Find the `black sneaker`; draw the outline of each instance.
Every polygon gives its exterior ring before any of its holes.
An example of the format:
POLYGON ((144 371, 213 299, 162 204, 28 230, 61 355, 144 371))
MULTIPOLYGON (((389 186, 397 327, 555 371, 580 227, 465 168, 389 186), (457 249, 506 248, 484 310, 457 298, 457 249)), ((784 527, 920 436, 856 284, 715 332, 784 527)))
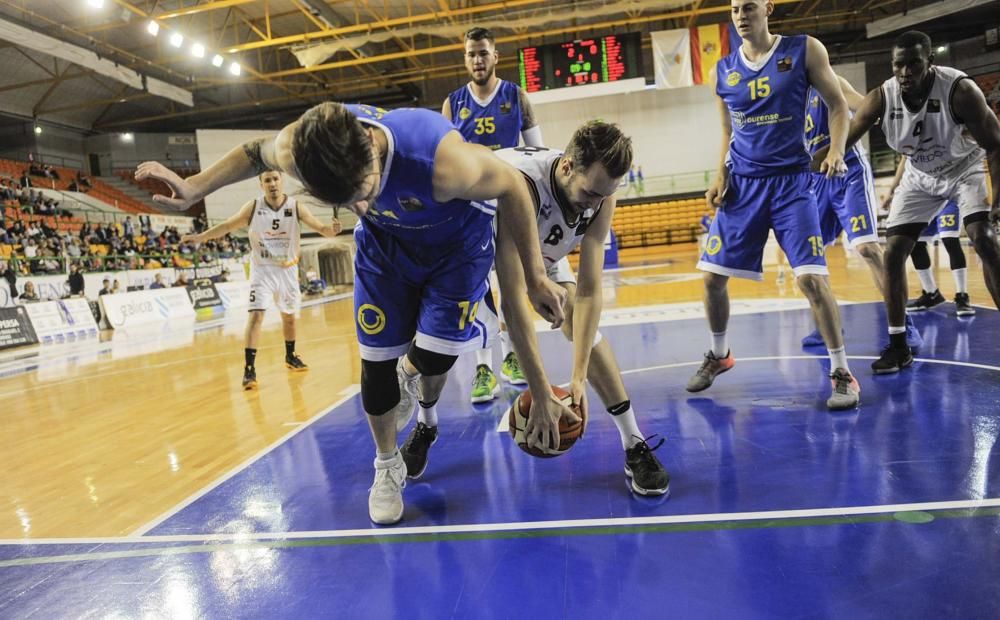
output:
MULTIPOLYGON (((669 488, 670 476, 653 452, 663 444, 665 440, 661 438, 657 445, 651 448, 645 439, 626 450, 626 464, 624 470, 625 474, 630 480, 633 491, 641 495, 669 495, 669 488)), ((653 439, 654 435, 647 439, 653 439)))
POLYGON ((285 361, 286 367, 291 370, 296 372, 307 371, 308 367, 300 358, 297 353, 293 353, 289 356, 286 356, 285 361))
POLYGON ((889 345, 883 350, 880 358, 874 362, 871 366, 875 374, 890 374, 895 373, 911 365, 914 360, 910 347, 898 348, 889 345))
POLYGON ((933 292, 922 291, 922 293, 917 299, 909 301, 906 306, 906 312, 921 312, 927 310, 943 303, 945 303, 945 299, 938 289, 933 292))
POLYGON ((971 305, 968 293, 957 293, 954 300, 956 307, 956 312, 957 316, 970 316, 975 315, 976 311, 971 305))
POLYGON ((420 477, 426 468, 428 459, 428 453, 431 446, 436 442, 438 435, 437 427, 431 427, 418 421, 410 433, 400 450, 403 460, 406 465, 407 477, 411 479, 416 479, 420 477))
POLYGON ((242 386, 244 390, 250 390, 257 387, 257 383, 255 369, 253 366, 246 366, 245 369, 242 381, 242 386))

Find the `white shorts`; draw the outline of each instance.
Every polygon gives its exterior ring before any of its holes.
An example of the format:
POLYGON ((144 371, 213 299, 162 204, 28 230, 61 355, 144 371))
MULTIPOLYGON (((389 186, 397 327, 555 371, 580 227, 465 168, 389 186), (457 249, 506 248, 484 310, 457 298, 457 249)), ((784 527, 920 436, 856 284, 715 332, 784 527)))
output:
POLYGON ((297 314, 301 307, 301 294, 298 279, 298 266, 285 267, 262 265, 252 265, 250 279, 250 293, 248 310, 252 311, 257 310, 262 311, 266 309, 271 299, 279 311, 285 314, 297 314))
POLYGON ((546 272, 549 279, 559 284, 576 284, 576 279, 567 257, 564 257, 554 263, 546 267, 546 272))
POLYGON ((893 196, 891 209, 886 228, 902 225, 919 223, 925 226, 939 214, 949 200, 956 202, 959 208, 960 219, 964 220, 969 215, 990 210, 987 185, 985 159, 977 159, 962 172, 942 178, 937 178, 915 171, 908 165, 893 196))

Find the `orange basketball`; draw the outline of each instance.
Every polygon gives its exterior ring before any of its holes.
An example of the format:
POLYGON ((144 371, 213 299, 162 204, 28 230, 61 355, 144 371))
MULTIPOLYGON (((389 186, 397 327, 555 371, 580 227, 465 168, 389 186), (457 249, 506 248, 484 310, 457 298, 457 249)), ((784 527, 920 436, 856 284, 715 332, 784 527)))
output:
POLYGON ((571 398, 569 392, 557 386, 552 386, 552 390, 561 401, 572 408, 581 418, 580 422, 568 422, 564 420, 559 421, 560 444, 556 452, 548 453, 543 452, 537 448, 528 446, 525 429, 531 409, 532 399, 530 391, 524 391, 513 402, 508 413, 508 422, 510 435, 518 446, 527 453, 533 456, 543 458, 549 458, 563 454, 568 451, 583 434, 586 425, 587 417, 587 411, 571 404, 571 398))

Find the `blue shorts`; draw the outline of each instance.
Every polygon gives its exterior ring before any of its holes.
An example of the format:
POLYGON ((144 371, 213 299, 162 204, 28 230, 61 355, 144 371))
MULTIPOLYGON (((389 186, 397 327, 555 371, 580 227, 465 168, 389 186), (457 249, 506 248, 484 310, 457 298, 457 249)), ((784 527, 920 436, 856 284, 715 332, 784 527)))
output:
POLYGON ((937 238, 956 238, 960 237, 961 220, 958 204, 949 200, 943 210, 936 216, 931 221, 920 235, 919 240, 925 242, 930 242, 937 238))
POLYGON ((419 246, 404 242, 376 228, 359 225, 354 232, 356 241, 354 307, 361 358, 368 361, 383 361, 397 358, 404 354, 414 337, 421 348, 448 355, 458 355, 464 351, 487 346, 496 333, 499 325, 492 301, 481 303, 489 288, 489 273, 494 261, 495 246, 492 226, 467 231, 467 236, 457 243, 446 246, 419 246))
POLYGON ((796 276, 810 273, 824 275, 828 273, 824 256, 824 247, 815 199, 810 187, 810 172, 764 177, 750 177, 734 174, 730 175, 729 186, 710 228, 705 248, 697 267, 701 270, 727 276, 763 280, 762 260, 764 248, 772 229, 796 276))
POLYGON ((846 176, 829 178, 821 174, 812 174, 812 187, 817 203, 824 244, 829 245, 835 242, 842 231, 846 232, 851 247, 871 242, 878 242, 876 208, 877 203, 872 172, 867 160, 859 159, 850 164, 846 176))

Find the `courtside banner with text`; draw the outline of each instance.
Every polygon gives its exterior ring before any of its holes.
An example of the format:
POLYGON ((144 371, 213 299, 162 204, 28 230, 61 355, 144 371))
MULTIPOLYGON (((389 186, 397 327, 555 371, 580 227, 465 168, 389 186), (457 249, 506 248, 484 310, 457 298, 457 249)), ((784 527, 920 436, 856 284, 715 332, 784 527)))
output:
POLYGON ((196 311, 221 306, 223 302, 213 282, 208 278, 199 278, 191 282, 186 288, 191 302, 196 311))
POLYGON ((195 313, 185 288, 177 287, 161 289, 136 291, 122 294, 109 294, 100 297, 103 308, 105 319, 110 327, 115 328, 129 327, 136 325, 168 321, 172 319, 194 319, 195 313))
POLYGON ((77 297, 63 300, 25 304, 25 308, 39 341, 44 344, 64 341, 70 338, 81 338, 98 335, 98 327, 90 308, 89 303, 86 299, 77 297))
POLYGON ((0 349, 3 349, 38 343, 38 339, 32 327, 26 311, 23 306, 8 308, 0 308, 0 349))
POLYGON ((245 281, 236 282, 216 283, 215 287, 218 292, 223 303, 227 309, 246 307, 249 305, 249 297, 250 289, 249 282, 245 281))

